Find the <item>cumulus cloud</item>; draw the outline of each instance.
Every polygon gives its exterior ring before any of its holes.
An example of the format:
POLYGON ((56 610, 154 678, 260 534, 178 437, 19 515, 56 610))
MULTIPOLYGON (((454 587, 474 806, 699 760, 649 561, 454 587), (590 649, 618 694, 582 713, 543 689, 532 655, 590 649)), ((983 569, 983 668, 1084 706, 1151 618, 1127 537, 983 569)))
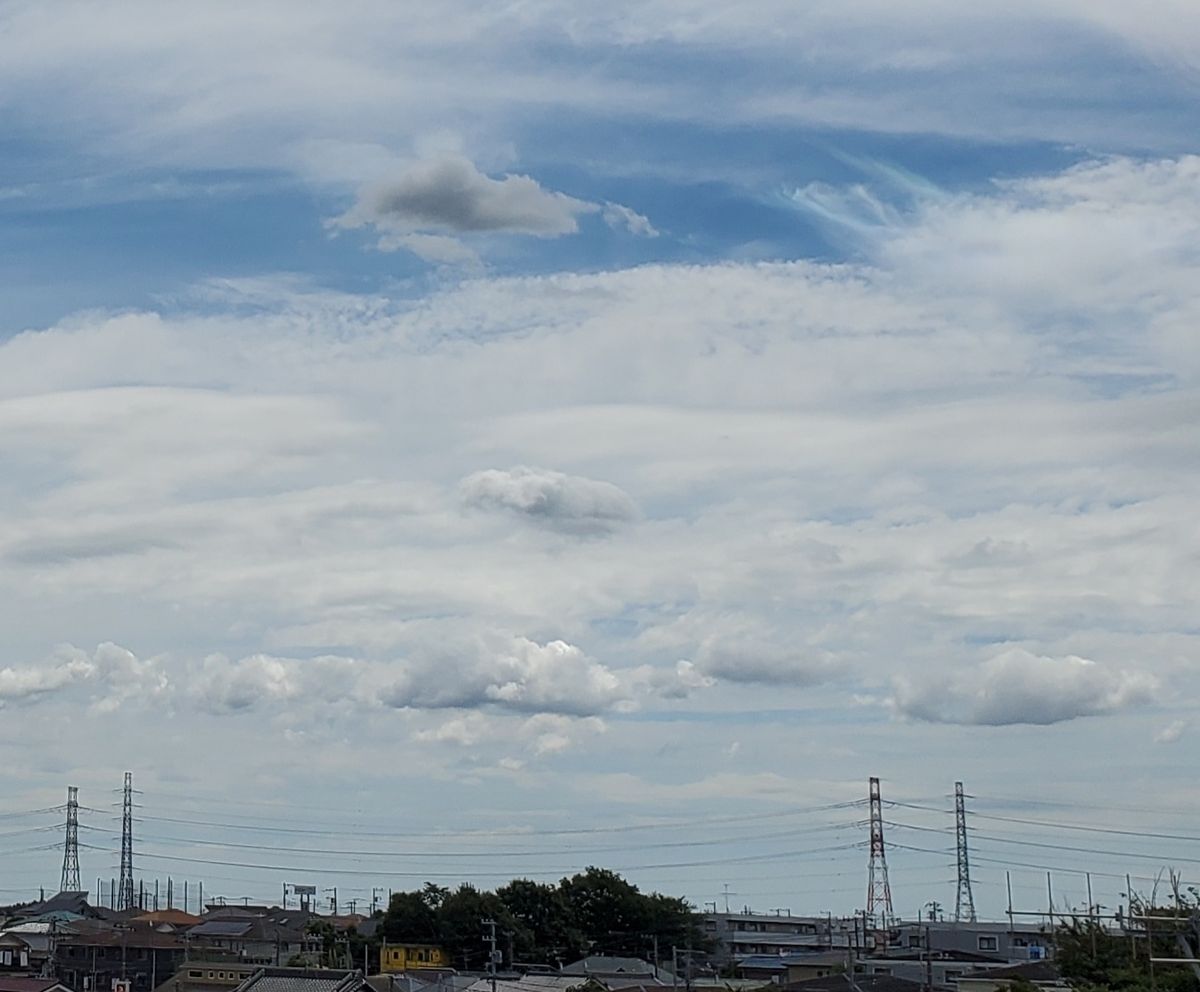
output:
POLYGON ((618 487, 610 483, 543 469, 520 466, 505 470, 492 469, 474 473, 460 482, 460 494, 466 504, 480 509, 511 512, 533 523, 558 530, 580 533, 606 532, 637 517, 637 509, 632 499, 618 487))
POLYGON ((995 726, 1019 724, 1048 725, 1082 717, 1110 713, 1149 702, 1157 689, 1157 680, 1147 672, 1115 669, 1078 656, 1052 657, 1036 655, 1020 647, 1003 651, 975 668, 925 680, 896 679, 892 706, 905 717, 929 722, 995 726))
POLYGON ((231 713, 253 709, 265 703, 295 698, 299 691, 298 680, 295 675, 295 663, 259 654, 234 661, 222 655, 212 655, 205 659, 191 686, 191 690, 203 708, 213 713, 231 713))
POLYGON ((655 666, 643 666, 634 673, 633 681, 640 691, 651 693, 663 699, 686 699, 698 690, 709 688, 716 681, 702 672, 689 660, 679 660, 673 667, 655 666))
POLYGON ((94 667, 89 659, 72 651, 67 657, 42 666, 7 666, 0 669, 0 706, 13 701, 33 700, 93 676, 94 667))
POLYGON ((628 698, 628 691, 616 674, 606 666, 588 657, 580 648, 557 639, 543 644, 518 636, 502 644, 491 638, 419 653, 403 662, 403 674, 381 692, 383 703, 398 708, 464 708, 491 706, 518 712, 588 716, 606 712, 628 698))
POLYGON ((11 702, 33 702, 79 687, 88 701, 97 712, 110 712, 131 699, 152 699, 166 693, 170 682, 159 658, 140 659, 133 652, 110 642, 104 642, 91 654, 70 645, 63 645, 53 657, 43 664, 0 668, 0 708, 11 702))

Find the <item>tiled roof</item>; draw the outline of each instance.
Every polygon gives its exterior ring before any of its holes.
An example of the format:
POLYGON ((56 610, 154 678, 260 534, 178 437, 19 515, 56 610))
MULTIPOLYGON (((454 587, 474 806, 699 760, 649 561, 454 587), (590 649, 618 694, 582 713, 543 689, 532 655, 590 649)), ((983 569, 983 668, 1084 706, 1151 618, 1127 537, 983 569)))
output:
POLYGON ((360 972, 352 971, 307 969, 297 968, 263 968, 240 984, 235 992, 359 992, 367 986, 360 972))
POLYGON ((13 976, 0 974, 0 992, 47 992, 61 986, 56 979, 25 976, 13 976))

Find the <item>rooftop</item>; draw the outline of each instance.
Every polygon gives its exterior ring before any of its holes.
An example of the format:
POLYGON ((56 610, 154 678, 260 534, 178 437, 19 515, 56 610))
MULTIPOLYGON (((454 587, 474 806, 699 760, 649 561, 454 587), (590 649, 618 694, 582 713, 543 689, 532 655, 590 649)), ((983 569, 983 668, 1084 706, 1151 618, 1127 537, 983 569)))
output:
POLYGON ((264 968, 257 971, 238 986, 236 992, 358 992, 367 986, 361 972, 340 970, 292 968, 264 968))

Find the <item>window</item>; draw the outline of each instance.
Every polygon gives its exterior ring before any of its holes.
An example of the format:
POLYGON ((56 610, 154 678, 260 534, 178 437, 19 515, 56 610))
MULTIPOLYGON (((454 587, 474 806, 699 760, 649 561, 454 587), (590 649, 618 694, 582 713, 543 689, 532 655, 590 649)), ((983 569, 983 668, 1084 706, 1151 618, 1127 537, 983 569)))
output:
POLYGON ((203 976, 202 971, 193 969, 188 972, 189 978, 202 978, 203 976))
POLYGON ((996 936, 980 935, 978 938, 978 949, 982 951, 996 951, 998 942, 996 936))
POLYGON ((887 967, 882 967, 876 966, 872 968, 872 974, 883 975, 891 975, 891 969, 887 967))
POLYGON ((909 935, 908 940, 908 946, 911 948, 920 947, 922 943, 921 935, 909 935))

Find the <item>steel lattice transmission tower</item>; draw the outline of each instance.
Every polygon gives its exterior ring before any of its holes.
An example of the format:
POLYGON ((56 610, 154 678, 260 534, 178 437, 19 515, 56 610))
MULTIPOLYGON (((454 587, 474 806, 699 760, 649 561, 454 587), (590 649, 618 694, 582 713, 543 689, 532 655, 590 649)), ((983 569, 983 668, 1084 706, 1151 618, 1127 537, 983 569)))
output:
POLYGON ((867 915, 885 927, 890 924, 894 916, 885 852, 880 784, 878 777, 871 777, 869 781, 870 843, 869 879, 867 899, 867 915))
POLYGON ((957 842, 957 892, 955 912, 955 922, 977 922, 970 879, 966 820, 965 799, 962 781, 955 783, 956 838, 957 842))
POLYGON ((127 910, 134 908, 132 824, 133 790, 131 772, 126 772, 124 777, 121 855, 117 910, 127 910))
POLYGON ((80 872, 78 856, 78 789, 74 786, 69 786, 65 828, 64 855, 60 887, 61 892, 80 892, 80 872))

